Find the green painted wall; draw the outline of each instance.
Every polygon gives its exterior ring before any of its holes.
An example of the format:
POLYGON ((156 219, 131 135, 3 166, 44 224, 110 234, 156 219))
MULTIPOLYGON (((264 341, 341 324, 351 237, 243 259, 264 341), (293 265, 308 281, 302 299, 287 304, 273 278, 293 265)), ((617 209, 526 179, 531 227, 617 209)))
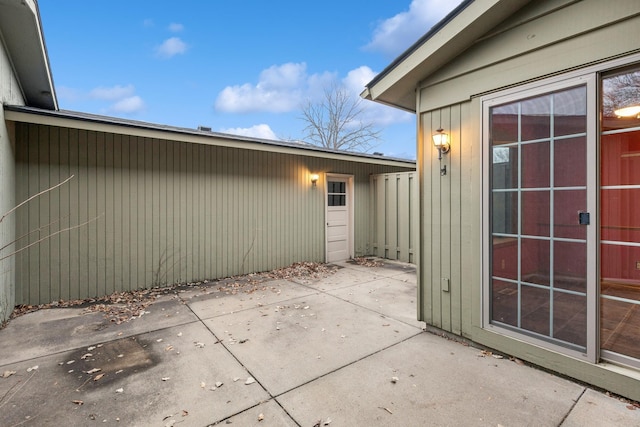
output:
POLYGON ((419 194, 418 189, 419 185, 417 172, 385 173, 371 176, 371 189, 373 201, 373 248, 373 254, 379 257, 417 264, 418 257, 417 249, 419 237, 419 194))
MULTIPOLYGON (((15 271, 14 267, 15 257, 9 255, 14 252, 14 247, 10 244, 15 238, 15 215, 9 215, 0 222, 0 249, 0 271, 0 323, 7 319, 11 314, 15 301, 15 271)), ((12 133, 13 126, 4 121, 4 110, 0 105, 0 218, 15 206, 15 195, 13 189, 15 185, 15 160, 12 133)), ((24 105, 22 94, 3 44, 0 41, 0 104, 24 105)))
POLYGON ((369 255, 371 250, 372 208, 369 186, 370 174, 408 170, 409 168, 198 144, 45 125, 16 123, 17 159, 17 199, 23 200, 72 176, 68 183, 36 199, 18 212, 17 231, 20 236, 38 230, 19 242, 20 247, 79 224, 85 225, 62 232, 27 249, 16 257, 17 269, 16 303, 31 304, 104 295, 117 291, 224 277, 282 267, 298 261, 322 262, 325 258, 324 173, 354 174, 355 226, 355 255, 369 255), (318 173, 322 176, 315 189, 310 182, 310 173, 318 173))

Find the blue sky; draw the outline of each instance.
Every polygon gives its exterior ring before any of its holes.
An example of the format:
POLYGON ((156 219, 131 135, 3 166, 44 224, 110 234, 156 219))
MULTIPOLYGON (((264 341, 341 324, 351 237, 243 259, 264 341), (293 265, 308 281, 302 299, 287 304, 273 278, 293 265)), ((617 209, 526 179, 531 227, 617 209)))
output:
MULTIPOLYGON (((112 0, 38 0, 43 27, 60 108, 189 128, 206 126, 215 131, 273 139, 302 140, 304 123, 301 119, 300 105, 307 100, 317 101, 331 81, 339 82, 357 97, 367 83, 460 2, 449 0, 360 0, 309 2, 284 0, 273 2, 260 1, 182 0, 178 1, 112 0)), ((383 130, 381 142, 373 149, 393 157, 415 158, 415 118, 412 114, 365 100, 366 114, 383 130)))

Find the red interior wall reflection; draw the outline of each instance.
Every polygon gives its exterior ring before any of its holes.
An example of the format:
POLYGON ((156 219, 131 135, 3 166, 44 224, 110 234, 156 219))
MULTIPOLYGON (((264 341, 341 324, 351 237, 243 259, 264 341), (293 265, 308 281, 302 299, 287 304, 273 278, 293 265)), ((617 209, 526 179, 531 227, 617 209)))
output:
MULTIPOLYGON (((617 134, 602 136, 601 167, 601 239, 605 241, 626 242, 640 242, 640 189, 628 188, 605 188, 609 186, 624 186, 640 184, 640 131, 634 131, 617 134)), ((603 244, 601 248, 601 272, 603 280, 608 281, 612 280, 627 283, 631 282, 640 284, 640 248, 630 246, 603 244)))

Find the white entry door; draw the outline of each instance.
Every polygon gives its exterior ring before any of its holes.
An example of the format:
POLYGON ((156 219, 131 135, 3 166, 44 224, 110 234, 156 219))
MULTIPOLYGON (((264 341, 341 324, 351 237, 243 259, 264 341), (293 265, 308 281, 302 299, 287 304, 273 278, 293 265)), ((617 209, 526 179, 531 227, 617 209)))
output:
POLYGON ((352 178, 348 176, 327 175, 326 220, 326 262, 334 262, 349 259, 353 253, 353 246, 352 205, 351 188, 352 178))

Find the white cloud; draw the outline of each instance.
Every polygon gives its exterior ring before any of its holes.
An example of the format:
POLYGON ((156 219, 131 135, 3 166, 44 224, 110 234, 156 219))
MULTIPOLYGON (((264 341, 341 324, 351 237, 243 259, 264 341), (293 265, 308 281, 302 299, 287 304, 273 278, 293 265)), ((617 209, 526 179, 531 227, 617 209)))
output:
MULTIPOLYGON (((335 73, 327 72, 307 75, 305 63, 288 63, 277 66, 273 66, 261 72, 257 84, 246 83, 241 85, 228 86, 219 93, 215 103, 215 108, 219 111, 234 113, 261 112, 281 113, 299 110, 302 103, 308 100, 312 102, 320 102, 324 97, 324 91, 330 88, 332 84, 342 85, 357 101, 365 85, 373 79, 376 73, 367 66, 362 66, 348 72, 346 76, 339 82, 335 73)), ((370 102, 362 102, 364 120, 373 122, 379 126, 386 126, 390 124, 408 122, 414 118, 412 114, 376 103, 370 102)), ((258 136, 233 131, 227 132, 250 136, 258 136)), ((275 135, 262 137, 273 139, 275 135)))
POLYGON ((182 54, 186 52, 188 46, 178 37, 171 37, 163 42, 161 45, 156 48, 156 53, 159 57, 167 59, 179 54, 182 54))
POLYGON ((113 104, 109 107, 109 111, 116 113, 132 114, 141 112, 144 108, 144 101, 137 95, 124 98, 113 104))
POLYGON ((346 77, 343 80, 343 84, 349 91, 357 94, 358 96, 364 89, 365 85, 369 83, 377 74, 367 66, 362 66, 348 72, 346 77))
POLYGON ((184 28, 183 24, 177 23, 171 23, 168 28, 169 30, 170 31, 175 33, 180 32, 184 30, 184 28))
POLYGON ((117 85, 110 87, 98 87, 93 89, 89 92, 89 96, 92 98, 104 100, 115 100, 120 99, 131 96, 136 91, 133 85, 130 84, 126 86, 117 85))
POLYGON ((270 112, 286 112, 297 108, 304 97, 304 91, 307 86, 308 80, 305 63, 287 63, 279 66, 275 65, 261 72, 256 85, 246 83, 241 85, 229 86, 223 89, 218 96, 215 103, 216 110, 236 113, 243 112, 255 112, 259 111, 270 112))
POLYGON ((143 110, 145 106, 144 102, 141 97, 137 96, 126 97, 120 100, 113 104, 108 110, 117 113, 123 113, 128 114, 137 113, 143 110))
MULTIPOLYGON (((362 100, 361 104, 363 111, 362 120, 374 123, 376 126, 383 127, 396 123, 405 123, 413 120, 414 114, 410 113, 377 103, 362 100)), ((343 86, 355 97, 359 97, 365 86, 368 83, 378 74, 365 65, 348 72, 346 77, 342 81, 343 86)))
POLYGON ((272 130, 269 125, 265 124, 261 124, 246 128, 231 128, 223 129, 219 132, 243 136, 274 140, 278 139, 275 134, 272 130))
POLYGON ((412 0, 408 11, 400 13, 392 17, 381 22, 375 30, 371 41, 364 48, 368 50, 377 51, 389 56, 396 56, 400 54, 414 43, 423 35, 427 32, 459 3, 459 1, 454 3, 450 0, 412 0))

